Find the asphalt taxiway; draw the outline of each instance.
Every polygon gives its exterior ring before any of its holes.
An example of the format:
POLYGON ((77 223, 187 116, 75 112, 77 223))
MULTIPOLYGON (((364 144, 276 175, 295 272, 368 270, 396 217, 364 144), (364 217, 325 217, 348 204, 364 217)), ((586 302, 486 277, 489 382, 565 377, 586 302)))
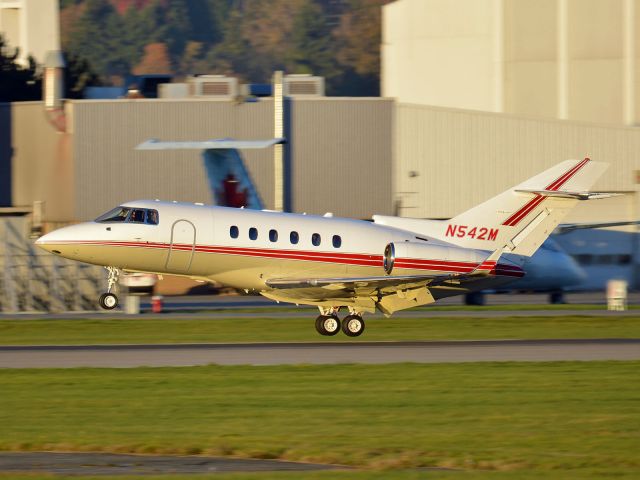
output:
POLYGON ((170 474, 191 474, 235 472, 287 471, 313 471, 340 468, 330 465, 326 465, 268 460, 224 458, 199 456, 153 456, 93 453, 9 452, 0 452, 0 472, 7 474, 10 473, 27 472, 31 475, 39 473, 62 475, 113 475, 170 474))
POLYGON ((224 365, 338 364, 345 363, 379 364, 405 362, 428 363, 491 362, 500 361, 582 361, 605 360, 640 360, 640 339, 566 339, 559 340, 444 341, 426 342, 264 343, 230 344, 122 345, 74 346, 0 346, 0 368, 48 368, 103 367, 129 368, 136 367, 191 366, 215 364, 224 365))

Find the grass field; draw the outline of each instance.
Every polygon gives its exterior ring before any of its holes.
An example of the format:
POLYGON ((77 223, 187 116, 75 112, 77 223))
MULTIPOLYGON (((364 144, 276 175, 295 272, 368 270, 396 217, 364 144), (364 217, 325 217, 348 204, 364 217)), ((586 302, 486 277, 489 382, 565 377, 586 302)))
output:
POLYGON ((482 318, 451 318, 441 317, 374 319, 368 321, 366 330, 360 338, 352 339, 341 334, 334 337, 322 337, 315 332, 311 318, 235 318, 208 319, 134 318, 51 320, 0 320, 0 345, 87 344, 187 343, 306 341, 338 342, 343 341, 457 340, 484 339, 598 338, 640 338, 640 318, 640 317, 594 317, 582 316, 482 318))
MULTIPOLYGON (((303 478, 419 478, 419 472, 403 470, 425 467, 447 467, 462 471, 429 473, 429 478, 600 478, 611 475, 620 478, 638 478, 640 460, 640 362, 561 362, 537 363, 346 365, 318 366, 157 368, 123 369, 0 370, 0 450, 108 451, 113 452, 204 454, 260 458, 277 458, 349 465, 372 471, 313 474, 303 478)), ((300 473, 285 477, 280 473, 242 476, 230 478, 302 478, 300 473)))

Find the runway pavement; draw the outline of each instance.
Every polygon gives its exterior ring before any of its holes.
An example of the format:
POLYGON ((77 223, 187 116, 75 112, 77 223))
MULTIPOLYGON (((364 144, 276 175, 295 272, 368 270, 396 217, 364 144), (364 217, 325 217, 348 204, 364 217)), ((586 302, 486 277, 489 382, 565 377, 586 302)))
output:
POLYGON ((432 363, 484 362, 495 361, 582 361, 605 360, 640 360, 640 339, 570 339, 564 340, 451 341, 440 342, 276 343, 224 344, 64 346, 0 346, 0 368, 140 367, 189 366, 215 364, 226 365, 332 364, 347 363, 381 364, 403 362, 432 363))
POLYGON ((239 459, 196 456, 151 456, 93 453, 0 452, 0 473, 27 472, 31 475, 39 473, 62 475, 113 475, 172 474, 221 473, 228 472, 293 471, 313 471, 340 468, 335 466, 269 460, 239 459))

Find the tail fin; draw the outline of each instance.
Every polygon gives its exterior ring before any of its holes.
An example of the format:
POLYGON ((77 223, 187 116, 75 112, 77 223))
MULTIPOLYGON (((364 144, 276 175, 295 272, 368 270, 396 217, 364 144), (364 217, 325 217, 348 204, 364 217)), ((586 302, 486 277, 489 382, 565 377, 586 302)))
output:
POLYGON ((581 161, 569 160, 561 163, 535 176, 483 203, 447 221, 442 223, 442 230, 436 237, 463 247, 490 250, 494 250, 504 247, 506 252, 527 256, 532 255, 573 207, 581 200, 599 197, 587 194, 588 190, 609 166, 605 163, 592 161, 587 158, 581 161))
POLYGON ((283 137, 264 140, 245 140, 221 139, 202 141, 177 141, 165 142, 153 139, 148 140, 138 145, 136 150, 188 150, 193 149, 202 150, 206 170, 214 202, 219 205, 226 206, 259 209, 263 208, 261 199, 238 150, 243 149, 263 149, 284 142, 283 137))
POLYGON ((237 149, 206 149, 203 153, 204 163, 210 187, 215 204, 223 206, 240 207, 261 210, 263 206, 261 199, 248 171, 237 149))

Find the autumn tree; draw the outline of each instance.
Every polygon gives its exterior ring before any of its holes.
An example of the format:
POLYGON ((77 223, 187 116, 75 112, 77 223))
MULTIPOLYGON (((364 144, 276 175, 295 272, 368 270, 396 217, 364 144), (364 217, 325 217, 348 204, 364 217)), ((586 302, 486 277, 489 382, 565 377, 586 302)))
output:
POLYGON ((325 77, 328 95, 378 95, 381 6, 390 0, 89 0, 63 0, 63 28, 71 30, 63 33, 65 51, 89 62, 98 74, 108 82, 129 73, 135 65, 135 72, 172 71, 179 75, 195 73, 216 73, 234 75, 245 81, 269 82, 274 70, 282 69, 290 73, 311 73, 325 77), (155 68, 151 62, 159 62, 155 68))
POLYGON ((147 45, 145 48, 145 53, 140 63, 132 70, 135 75, 154 74, 162 74, 171 73, 171 67, 167 45, 163 43, 153 43, 147 45))
POLYGON ((294 73, 311 73, 325 76, 329 84, 337 74, 334 48, 335 46, 324 10, 319 4, 312 0, 307 0, 300 8, 294 17, 286 66, 287 71, 294 73))
POLYGON ((379 96, 381 27, 381 7, 391 0, 349 0, 349 6, 340 17, 340 22, 334 33, 338 41, 337 60, 343 70, 341 89, 345 94, 379 96))
POLYGON ((98 86, 102 83, 98 75, 87 60, 71 53, 65 51, 64 56, 66 65, 64 73, 65 73, 65 98, 83 98, 85 88, 92 86, 98 86))
POLYGON ((122 20, 108 0, 86 0, 83 13, 69 37, 69 42, 65 50, 82 58, 88 59, 100 75, 107 78, 124 75, 129 72, 130 60, 127 56, 127 45, 123 42, 124 36, 122 20))

